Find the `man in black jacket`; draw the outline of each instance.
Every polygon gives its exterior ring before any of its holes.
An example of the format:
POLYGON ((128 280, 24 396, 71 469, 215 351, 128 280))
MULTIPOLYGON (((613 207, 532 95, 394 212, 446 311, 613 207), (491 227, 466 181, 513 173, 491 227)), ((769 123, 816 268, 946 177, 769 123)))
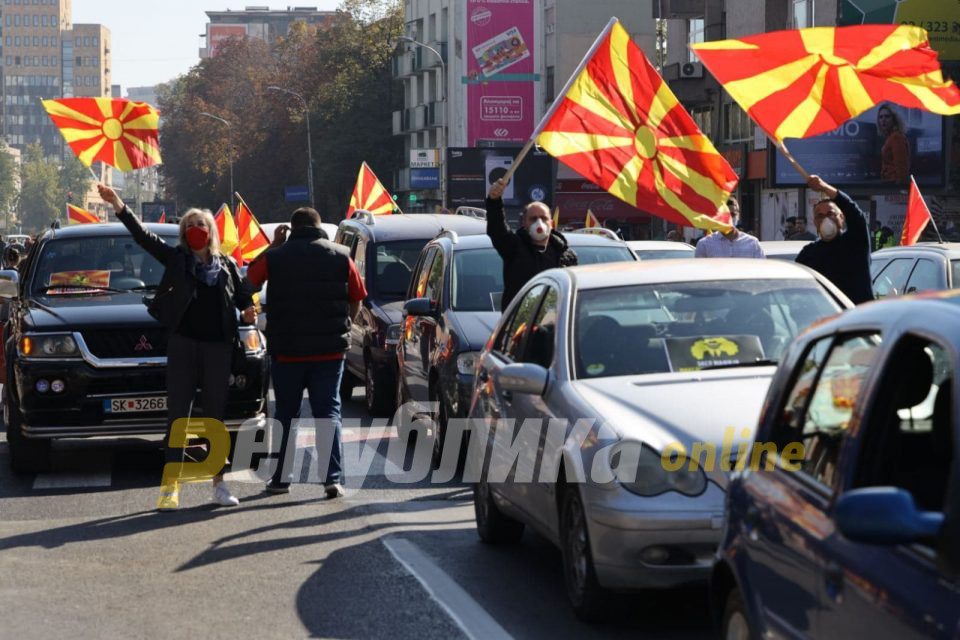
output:
POLYGON ((552 221, 549 208, 543 202, 531 202, 525 207, 522 219, 522 228, 513 233, 507 226, 504 215, 502 197, 506 184, 501 179, 492 184, 486 200, 487 218, 487 234, 503 261, 504 290, 502 295, 501 310, 505 310, 517 293, 532 277, 547 269, 565 266, 577 266, 577 257, 561 233, 552 228, 552 221))
POLYGON ((286 240, 285 228, 278 228, 273 244, 248 267, 247 279, 257 290, 269 279, 269 307, 266 330, 268 351, 271 357, 271 374, 275 396, 274 417, 282 426, 279 460, 273 477, 266 487, 269 493, 287 493, 291 482, 294 445, 287 451, 292 421, 299 416, 304 390, 308 391, 312 414, 318 425, 316 437, 317 453, 322 456, 330 445, 324 482, 327 499, 344 495, 342 485, 344 477, 341 432, 341 405, 339 391, 351 324, 367 294, 363 281, 346 248, 328 241, 320 226, 320 216, 313 208, 300 208, 292 214, 290 239, 286 240), (330 426, 330 432, 322 432, 320 425, 330 426))
POLYGON ((870 240, 866 216, 849 196, 823 181, 819 176, 811 175, 807 183, 808 187, 825 195, 828 199, 820 201, 814 208, 814 220, 820 239, 803 247, 796 259, 797 263, 810 267, 826 277, 857 305, 873 299, 870 271, 871 251, 870 240))

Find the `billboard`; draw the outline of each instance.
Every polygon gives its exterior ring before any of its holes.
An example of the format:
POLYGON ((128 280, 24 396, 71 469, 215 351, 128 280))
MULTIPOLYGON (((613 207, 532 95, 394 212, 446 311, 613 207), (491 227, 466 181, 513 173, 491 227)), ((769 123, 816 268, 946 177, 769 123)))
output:
POLYGON ((524 142, 531 136, 535 123, 535 109, 536 56, 537 48, 534 19, 534 0, 469 0, 465 12, 466 47, 464 52, 466 92, 467 146, 476 146, 479 139, 515 142, 524 142))
POLYGON ((209 56, 212 57, 216 56, 219 48, 231 37, 244 38, 247 33, 245 25, 219 25, 209 24, 207 32, 207 47, 209 56))
POLYGON ((927 30, 931 47, 938 52, 940 60, 953 61, 960 60, 960 3, 956 2, 925 0, 840 0, 840 25, 878 24, 903 24, 919 26, 927 30))
POLYGON ((440 169, 432 166, 427 168, 410 168, 410 189, 439 189, 440 185, 440 169))
MULTIPOLYGON (((925 111, 884 104, 867 111, 831 132, 807 139, 788 139, 785 144, 801 166, 811 174, 817 174, 829 183, 842 187, 854 186, 905 189, 912 174, 920 186, 942 186, 944 182, 944 142, 943 117, 925 111)), ((774 157, 774 182, 776 186, 799 186, 806 183, 779 152, 774 157)))
MULTIPOLYGON (((505 174, 520 150, 518 146, 503 148, 448 148, 447 153, 447 196, 450 208, 461 206, 483 207, 486 195, 490 185, 505 174)), ((517 170, 503 195, 505 208, 516 210, 534 200, 543 201, 549 204, 553 201, 552 159, 546 152, 533 150, 527 156, 517 170)))

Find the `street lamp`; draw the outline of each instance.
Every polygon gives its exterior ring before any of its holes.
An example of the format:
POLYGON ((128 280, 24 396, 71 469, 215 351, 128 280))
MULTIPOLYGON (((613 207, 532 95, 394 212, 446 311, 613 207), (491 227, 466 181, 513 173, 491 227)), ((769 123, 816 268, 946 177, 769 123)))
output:
POLYGON ((303 103, 304 111, 304 116, 306 123, 307 142, 308 164, 308 172, 307 176, 308 188, 308 195, 311 208, 315 208, 313 170, 314 165, 313 163, 310 127, 310 116, 308 104, 304 96, 296 92, 277 86, 272 85, 267 87, 268 90, 277 91, 296 97, 303 103))
MULTIPOLYGON (((235 208, 234 195, 233 157, 233 147, 230 143, 229 162, 230 188, 229 203, 230 201, 231 211, 235 208)), ((199 115, 213 119, 223 124, 232 130, 232 123, 221 117, 205 112, 199 112, 199 115)), ((231 143, 232 141, 232 134, 231 136, 231 143)))
POLYGON ((439 143, 441 156, 440 159, 440 181, 441 203, 442 208, 446 210, 446 183, 445 179, 446 151, 447 102, 446 85, 446 66, 443 57, 439 51, 431 46, 417 40, 409 36, 398 36, 395 43, 406 43, 425 48, 435 54, 440 62, 442 72, 441 91, 441 100, 443 104, 444 116, 444 121, 440 128, 440 136, 439 143))

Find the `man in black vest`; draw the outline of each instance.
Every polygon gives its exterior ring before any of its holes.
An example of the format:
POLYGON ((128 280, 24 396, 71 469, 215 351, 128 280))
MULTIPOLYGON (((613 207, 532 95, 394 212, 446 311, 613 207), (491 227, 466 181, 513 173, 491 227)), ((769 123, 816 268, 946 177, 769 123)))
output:
POLYGON ((275 395, 275 418, 282 426, 282 438, 277 468, 266 488, 269 493, 287 493, 292 478, 293 446, 287 451, 292 420, 298 418, 304 390, 308 391, 313 418, 332 425, 333 434, 316 433, 316 445, 319 454, 333 435, 325 480, 325 492, 328 499, 343 496, 342 482, 344 477, 341 432, 341 407, 339 391, 351 324, 368 292, 346 248, 328 241, 320 226, 321 217, 313 208, 299 208, 292 214, 289 241, 284 227, 278 229, 272 245, 248 266, 247 279, 256 291, 269 280, 269 308, 266 331, 268 351, 271 357, 271 374, 275 395))

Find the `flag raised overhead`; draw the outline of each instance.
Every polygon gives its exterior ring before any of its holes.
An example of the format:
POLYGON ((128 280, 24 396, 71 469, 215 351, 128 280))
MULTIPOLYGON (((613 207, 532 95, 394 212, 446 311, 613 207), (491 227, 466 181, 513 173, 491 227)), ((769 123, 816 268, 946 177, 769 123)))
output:
POLYGON ((926 32, 923 28, 906 25, 861 25, 845 27, 823 27, 767 33, 736 39, 690 45, 703 63, 738 103, 769 136, 779 141, 789 138, 805 138, 832 131, 848 120, 884 101, 945 115, 960 114, 960 92, 952 82, 944 81, 936 52, 930 48, 926 32))
POLYGON ((710 229, 726 229, 730 227, 714 217, 737 183, 737 175, 701 131, 620 23, 613 18, 588 53, 563 92, 542 120, 534 135, 537 143, 560 161, 627 203, 675 223, 710 229))
POLYGON ((365 161, 361 166, 353 194, 352 194, 345 218, 351 218, 356 210, 365 210, 377 215, 388 215, 399 209, 389 193, 376 176, 365 161))

